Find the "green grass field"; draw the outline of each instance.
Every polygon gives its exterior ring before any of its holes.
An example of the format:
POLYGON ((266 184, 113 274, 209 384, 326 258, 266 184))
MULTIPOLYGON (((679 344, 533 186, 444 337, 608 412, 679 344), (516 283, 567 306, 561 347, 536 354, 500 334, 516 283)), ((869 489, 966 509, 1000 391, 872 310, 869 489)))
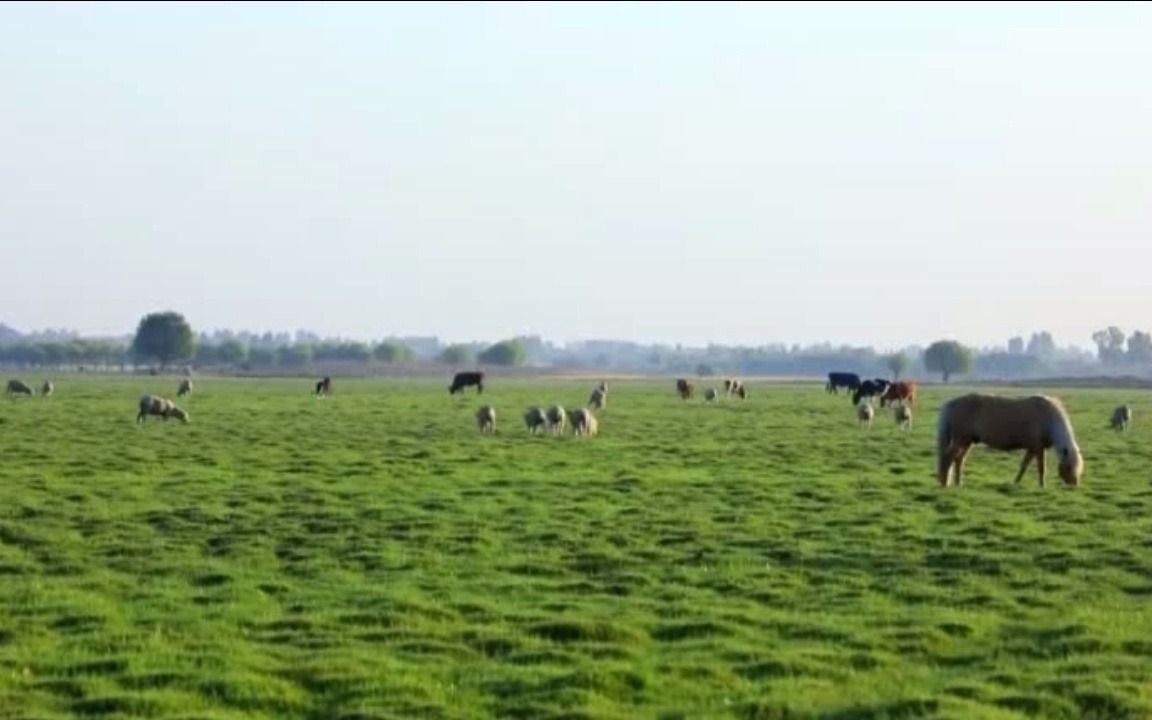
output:
POLYGON ((200 379, 186 406, 193 422, 134 424, 136 399, 145 390, 172 396, 177 378, 57 378, 56 397, 0 399, 0 717, 9 718, 674 718, 1142 718, 1152 716, 1152 425, 1145 391, 1062 391, 1087 461, 1083 488, 1037 487, 1034 473, 1012 486, 1020 456, 974 450, 963 489, 940 490, 932 477, 935 408, 961 389, 930 389, 919 404, 914 430, 900 433, 886 412, 870 431, 857 429, 850 403, 817 387, 751 383, 747 402, 680 402, 671 382, 612 382, 598 439, 528 437, 519 418, 529 404, 583 404, 593 381, 495 381, 483 396, 449 397, 444 382, 336 381, 334 397, 314 399, 308 381, 200 379), (1118 401, 1135 405, 1135 425, 1126 436, 1107 430, 1107 417, 1118 401), (472 415, 483 401, 498 408, 498 434, 479 436, 472 415))

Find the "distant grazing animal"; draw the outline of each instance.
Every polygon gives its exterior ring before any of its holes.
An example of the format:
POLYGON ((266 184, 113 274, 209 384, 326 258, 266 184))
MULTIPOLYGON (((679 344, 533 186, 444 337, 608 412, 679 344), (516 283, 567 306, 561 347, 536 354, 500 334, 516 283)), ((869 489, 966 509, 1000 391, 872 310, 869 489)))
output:
POLYGON ((493 407, 489 405, 480 407, 476 414, 476 419, 481 433, 495 433, 496 413, 493 407))
POLYGON ((857 405, 856 409, 858 422, 860 426, 864 426, 871 428, 875 413, 874 409, 870 402, 864 401, 857 405))
POLYGON ((1112 415, 1110 423, 1112 429, 1122 431, 1126 431, 1132 419, 1132 411, 1129 405, 1121 405, 1115 409, 1112 415))
POLYGON ((885 407, 887 403, 893 403, 898 402, 901 404, 913 405, 915 403, 918 387, 916 382, 910 381, 898 381, 889 384, 887 388, 881 396, 881 407, 885 407))
POLYGON ((41 393, 43 397, 49 397, 53 395, 54 389, 54 384, 50 381, 45 381, 42 386, 41 393))
POLYGON ((34 394, 32 388, 20 380, 13 379, 8 381, 6 391, 9 396, 22 395, 32 396, 34 394))
POLYGON ((564 408, 558 405, 555 405, 548 408, 546 412, 546 418, 548 422, 548 428, 554 435, 563 432, 567 423, 567 414, 564 408))
POLYGON ((325 376, 324 378, 316 383, 314 394, 318 396, 326 396, 331 394, 331 377, 325 376))
POLYGON ((882 379, 874 379, 862 381, 857 389, 853 392, 852 397, 853 403, 858 405, 862 399, 870 398, 883 395, 891 384, 887 381, 882 379))
POLYGON ((483 393, 483 386, 484 372, 460 372, 455 374, 451 385, 449 389, 449 394, 454 394, 470 386, 476 386, 478 394, 483 393))
POLYGON ((541 408, 537 407, 533 407, 526 411, 524 418, 527 429, 531 434, 535 434, 539 431, 542 432, 546 429, 548 422, 546 412, 541 408))
POLYGON ((838 394, 838 388, 844 388, 850 391, 854 391, 858 389, 861 383, 860 377, 856 373, 838 372, 830 372, 828 375, 828 381, 826 385, 826 392, 834 394, 838 394))
POLYGON ((896 406, 894 413, 895 419, 898 425, 903 429, 910 429, 912 422, 912 410, 910 406, 901 404, 901 405, 896 406))
POLYGON ((712 387, 707 389, 705 393, 704 398, 707 402, 712 402, 716 400, 718 396, 717 388, 712 387))
POLYGON ((177 396, 182 397, 185 395, 190 394, 193 388, 192 380, 188 379, 183 379, 178 388, 177 396))
POLYGON ((735 392, 736 396, 743 400, 747 400, 747 391, 746 387, 743 382, 740 382, 736 388, 735 392))
POLYGON ((747 395, 744 385, 741 381, 733 379, 725 379, 724 382, 725 394, 730 397, 734 395, 742 399, 746 399, 747 395))
POLYGON ((603 409, 606 404, 606 392, 600 388, 595 388, 592 393, 589 400, 589 407, 596 409, 603 409))
POLYGON ((1023 449, 1025 454, 1014 483, 1019 483, 1032 459, 1036 459, 1040 487, 1045 485, 1045 450, 1055 448, 1060 476, 1068 486, 1078 486, 1085 466, 1069 419, 1059 399, 1043 396, 1013 398, 973 393, 945 402, 940 411, 937 430, 937 479, 942 487, 950 486, 954 469, 955 485, 962 485, 962 472, 965 458, 973 444, 982 443, 994 449, 1007 451, 1023 449))
POLYGON ((695 389, 695 386, 690 382, 685 379, 677 379, 677 392, 683 400, 687 400, 693 397, 695 389))
POLYGON ((589 409, 584 408, 571 411, 572 428, 575 435, 596 436, 598 431, 598 424, 596 418, 589 409))
POLYGON ((190 421, 188 413, 184 410, 178 407, 171 400, 151 395, 144 395, 139 399, 137 423, 142 423, 150 415, 161 417, 165 420, 176 418, 185 423, 190 421))

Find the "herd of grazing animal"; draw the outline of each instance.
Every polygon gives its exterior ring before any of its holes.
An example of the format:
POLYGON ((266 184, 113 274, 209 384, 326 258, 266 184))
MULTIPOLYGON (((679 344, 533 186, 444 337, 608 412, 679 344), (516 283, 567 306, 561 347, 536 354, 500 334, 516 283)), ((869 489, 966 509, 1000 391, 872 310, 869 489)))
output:
MULTIPOLYGON (((1046 484, 1046 451, 1055 449, 1058 473, 1065 485, 1078 486, 1083 473, 1084 462, 1067 413, 1058 399, 1044 396, 1014 398, 973 393, 945 401, 939 412, 937 428, 937 482, 943 487, 962 484, 965 460, 972 446, 978 443, 1002 451, 1024 450, 1024 456, 1014 482, 1019 483, 1030 465, 1035 460, 1040 486, 1046 484)), ((877 414, 871 400, 878 396, 881 408, 891 405, 897 426, 910 430, 918 387, 913 381, 862 380, 855 373, 831 372, 824 389, 835 395, 840 389, 849 390, 859 426, 870 428, 877 414)), ((566 411, 562 405, 529 408, 523 416, 528 433, 560 435, 569 427, 575 436, 596 436, 599 423, 592 410, 603 411, 607 402, 607 384, 602 382, 593 388, 587 407, 566 411)), ((189 423, 189 413, 168 399, 147 393, 139 398, 136 421, 141 424, 150 416, 189 423)), ((474 387, 483 393, 483 372, 460 372, 453 377, 449 395, 474 387)), ((481 434, 496 433, 496 409, 489 404, 479 408, 475 416, 481 434)), ((1108 423, 1112 429, 1127 432, 1134 414, 1128 404, 1115 407, 1108 423)), ((744 382, 730 378, 723 381, 723 396, 748 399, 744 382)), ((35 395, 33 388, 19 379, 10 379, 5 390, 10 397, 35 395)), ((685 401, 695 397, 695 385, 684 378, 676 379, 676 394, 685 401)), ((327 397, 332 391, 331 377, 325 377, 315 384, 314 395, 327 397)), ((177 398, 192 394, 193 380, 184 378, 177 388, 177 398)), ((722 392, 710 386, 703 395, 707 402, 718 401, 722 392)), ((41 397, 52 397, 56 386, 46 380, 40 388, 41 397)))

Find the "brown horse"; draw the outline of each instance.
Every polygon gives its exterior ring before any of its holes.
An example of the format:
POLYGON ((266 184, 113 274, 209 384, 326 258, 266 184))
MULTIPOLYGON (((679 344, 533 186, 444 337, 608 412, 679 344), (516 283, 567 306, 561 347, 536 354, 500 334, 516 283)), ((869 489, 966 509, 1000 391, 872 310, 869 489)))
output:
POLYGON ((1045 485, 1045 450, 1055 448, 1058 459, 1059 475, 1068 486, 1079 486, 1084 464, 1069 418, 1058 399, 1042 396, 1012 398, 979 394, 968 394, 944 403, 940 411, 937 430, 938 482, 943 487, 949 486, 953 468, 956 486, 961 484, 964 461, 972 445, 982 443, 994 449, 1007 451, 1024 449, 1025 454, 1014 483, 1019 483, 1032 459, 1036 459, 1040 487, 1045 485))
POLYGON ((684 379, 678 379, 676 384, 677 388, 677 392, 683 400, 687 400, 693 397, 695 389, 695 386, 690 382, 684 379))

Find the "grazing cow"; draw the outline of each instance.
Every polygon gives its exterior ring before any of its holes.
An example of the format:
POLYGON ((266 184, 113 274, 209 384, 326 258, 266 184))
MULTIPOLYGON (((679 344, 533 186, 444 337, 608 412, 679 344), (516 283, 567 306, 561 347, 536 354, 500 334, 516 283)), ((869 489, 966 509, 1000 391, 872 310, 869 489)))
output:
POLYGON ((495 433, 496 413, 493 407, 489 405, 485 405, 478 409, 476 415, 476 419, 481 433, 495 433))
POLYGON ((42 386, 41 392, 43 397, 50 397, 54 392, 54 384, 50 381, 45 381, 42 386))
POLYGON ((707 389, 705 393, 704 398, 707 402, 712 402, 716 400, 718 396, 718 392, 716 388, 712 387, 707 389))
POLYGON ((483 386, 484 372, 460 372, 455 374, 451 385, 449 389, 449 394, 454 394, 470 386, 476 386, 478 395, 483 392, 483 386))
POLYGON ((589 400, 589 407, 599 410, 604 408, 606 404, 606 392, 600 388, 595 388, 592 393, 589 400))
POLYGON ((901 404, 896 407, 894 413, 895 419, 899 427, 906 430, 911 428, 912 420, 912 410, 910 406, 901 404))
POLYGON ((314 394, 318 396, 326 396, 331 394, 331 377, 325 376, 324 378, 316 383, 314 394))
POLYGON ((875 413, 873 406, 869 401, 865 401, 858 404, 856 409, 857 411, 858 424, 863 427, 864 426, 871 428, 875 413))
POLYGON ((1007 451, 1024 449, 1025 454, 1014 483, 1019 483, 1032 459, 1036 459, 1040 487, 1045 485, 1045 453, 1048 448, 1056 449, 1060 476, 1066 485, 1078 486, 1083 472, 1084 462, 1069 419, 1059 399, 1043 396, 1013 398, 973 393, 950 400, 941 407, 937 431, 937 476, 940 486, 948 487, 954 474, 955 485, 962 485, 962 472, 965 459, 972 445, 982 443, 994 449, 1007 451))
POLYGON ((16 379, 8 380, 6 393, 10 396, 21 395, 32 396, 34 393, 31 387, 21 381, 16 379))
POLYGON ((150 415, 157 416, 167 420, 174 417, 185 423, 190 421, 188 413, 177 406, 170 400, 156 396, 144 395, 139 399, 137 423, 142 423, 150 415))
POLYGON ((887 388, 881 396, 881 407, 885 407, 888 402, 894 403, 898 402, 902 405, 914 405, 915 403, 918 387, 916 382, 910 381, 898 381, 889 384, 887 388))
POLYGON ((577 435, 596 436, 598 431, 598 423, 590 409, 574 409, 571 414, 573 433, 577 435))
POLYGON ((826 385, 826 392, 834 394, 838 394, 838 388, 844 388, 850 391, 854 391, 858 389, 861 383, 860 377, 856 373, 838 372, 830 372, 828 375, 828 381, 826 385))
POLYGON ((743 400, 747 400, 747 391, 746 387, 743 382, 737 384, 735 391, 736 396, 743 400))
POLYGON ((1130 406, 1126 405, 1121 405, 1115 409, 1111 417, 1110 425, 1112 429, 1118 430, 1122 432, 1127 430, 1132 418, 1132 411, 1130 406))
POLYGON ((563 432, 567 423, 567 414, 564 408, 558 405, 555 405, 548 408, 546 412, 546 418, 548 422, 548 428, 554 434, 559 434, 563 432))
POLYGON ((528 432, 535 435, 538 431, 542 432, 546 429, 548 422, 546 413, 541 407, 532 407, 526 411, 524 418, 528 432))
POLYGON ((677 388, 677 392, 683 400, 688 400, 694 396, 695 386, 690 382, 685 379, 678 379, 676 384, 677 388))
POLYGON ((858 388, 852 393, 852 399, 854 404, 859 404, 862 399, 869 399, 878 396, 883 396, 890 384, 887 380, 880 379, 862 381, 858 388))
POLYGON ((183 379, 178 388, 177 396, 182 397, 185 395, 190 394, 193 388, 192 380, 188 379, 183 379))

